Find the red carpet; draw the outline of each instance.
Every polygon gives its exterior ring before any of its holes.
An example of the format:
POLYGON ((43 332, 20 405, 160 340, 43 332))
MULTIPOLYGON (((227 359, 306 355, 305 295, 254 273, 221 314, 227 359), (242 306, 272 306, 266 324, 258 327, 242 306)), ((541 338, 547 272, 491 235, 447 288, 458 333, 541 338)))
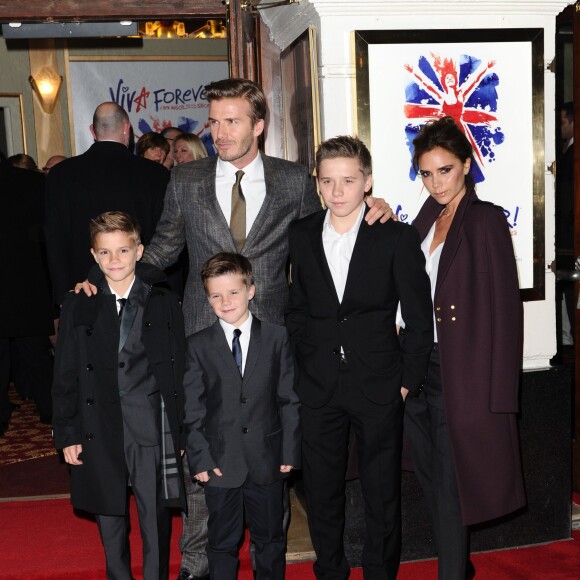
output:
MULTIPOLYGON (((70 579, 99 580, 104 579, 104 557, 98 535, 96 524, 91 520, 76 516, 67 500, 43 500, 0 503, 0 579, 5 580, 66 580, 70 579)), ((495 580, 499 579, 526 580, 541 578, 545 580, 579 579, 580 575, 580 533, 575 531, 573 540, 534 547, 473 555, 473 560, 477 570, 477 580, 495 580)), ((427 580, 436 578, 436 563, 432 561, 402 564, 399 576, 400 580, 427 580)), ((133 531, 131 536, 134 576, 139 579, 141 561, 140 540, 134 504, 132 510, 133 531)), ((312 563, 301 563, 287 566, 287 580, 310 580, 314 578, 311 569, 312 563)), ((177 542, 181 529, 180 517, 175 517, 172 542, 171 577, 176 577, 179 568, 180 556, 177 542)), ((252 576, 248 565, 247 550, 243 550, 242 564, 238 580, 251 580, 252 576)), ((362 580, 362 571, 353 569, 351 580, 362 580)))

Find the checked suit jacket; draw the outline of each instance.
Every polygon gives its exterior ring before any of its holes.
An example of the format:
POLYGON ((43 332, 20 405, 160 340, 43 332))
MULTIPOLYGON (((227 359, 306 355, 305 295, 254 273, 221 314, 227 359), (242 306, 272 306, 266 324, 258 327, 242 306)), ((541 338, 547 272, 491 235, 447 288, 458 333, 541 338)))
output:
MULTIPOLYGON (((204 262, 217 252, 224 251, 237 252, 227 222, 218 203, 215 188, 217 157, 211 157, 176 166, 173 170, 164 201, 164 208, 153 239, 146 248, 143 260, 164 269, 175 262, 183 247, 187 246, 189 257, 189 272, 183 306, 186 332, 188 336, 212 324, 216 317, 208 303, 199 273, 204 262)), ((262 155, 266 188, 265 199, 241 251, 252 263, 257 293, 251 304, 251 310, 260 319, 282 325, 288 296, 287 264, 289 255, 288 228, 292 221, 320 210, 321 206, 314 184, 305 167, 282 159, 262 155)))

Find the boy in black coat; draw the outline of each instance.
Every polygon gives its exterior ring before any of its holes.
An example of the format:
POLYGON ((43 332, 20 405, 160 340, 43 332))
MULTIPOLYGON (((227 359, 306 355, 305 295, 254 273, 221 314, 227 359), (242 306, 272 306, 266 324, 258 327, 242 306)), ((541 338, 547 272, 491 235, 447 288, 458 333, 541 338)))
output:
POLYGON ((150 265, 137 263, 143 252, 138 225, 124 212, 107 212, 91 221, 91 251, 98 265, 91 270, 88 277, 100 290, 95 297, 88 298, 84 293, 68 295, 63 307, 56 354, 53 390, 55 444, 71 467, 71 501, 75 507, 95 514, 107 559, 107 579, 123 580, 132 578, 128 538, 127 486, 131 485, 136 500, 143 543, 143 577, 147 580, 167 579, 169 570, 170 506, 185 508, 180 456, 183 411, 183 375, 185 342, 182 313, 177 296, 155 285, 164 280, 163 272, 150 265))

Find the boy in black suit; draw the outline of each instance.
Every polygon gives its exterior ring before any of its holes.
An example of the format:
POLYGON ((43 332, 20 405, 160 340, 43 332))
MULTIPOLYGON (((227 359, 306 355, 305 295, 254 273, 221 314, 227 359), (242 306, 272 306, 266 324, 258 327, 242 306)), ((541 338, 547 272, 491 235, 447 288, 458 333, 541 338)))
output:
POLYGON ((186 508, 179 452, 183 447, 180 437, 183 414, 183 379, 185 340, 182 312, 177 296, 156 286, 166 278, 155 266, 137 263, 143 252, 139 227, 127 213, 107 212, 90 221, 92 255, 97 263, 89 273, 89 280, 99 288, 97 296, 89 299, 84 293, 67 295, 63 306, 53 379, 54 435, 56 447, 62 450, 71 472, 71 500, 74 507, 95 514, 106 556, 107 579, 131 580, 127 486, 131 485, 136 501, 143 544, 143 579, 148 580, 166 580, 169 573, 170 507, 186 508))
POLYGON ((299 401, 294 389, 293 360, 286 329, 282 326, 260 321, 249 312, 249 303, 255 292, 250 261, 241 255, 221 251, 204 263, 201 275, 209 302, 218 319, 214 324, 188 338, 184 387, 186 394, 185 428, 188 458, 192 478, 205 486, 205 496, 209 514, 207 551, 211 578, 233 580, 237 577, 239 544, 243 534, 244 512, 255 548, 256 576, 258 580, 283 579, 285 567, 285 541, 283 529, 283 480, 291 470, 299 466, 299 401))
POLYGON ((296 388, 302 404, 301 413, 303 476, 311 537, 318 558, 313 567, 317 578, 347 579, 350 568, 344 553, 343 538, 348 432, 351 427, 356 435, 360 477, 365 506, 366 537, 362 557, 365 580, 395 579, 399 565, 401 535, 400 512, 400 466, 404 399, 409 392, 418 391, 424 378, 432 344, 433 314, 425 262, 416 229, 395 220, 369 227, 365 220, 365 198, 372 186, 371 155, 360 139, 344 136, 321 143, 316 156, 317 184, 328 209, 294 222, 290 228, 292 284, 287 315, 287 325, 296 354, 298 374, 296 388), (396 314, 399 301, 405 318, 412 318, 399 345, 396 327, 396 314))

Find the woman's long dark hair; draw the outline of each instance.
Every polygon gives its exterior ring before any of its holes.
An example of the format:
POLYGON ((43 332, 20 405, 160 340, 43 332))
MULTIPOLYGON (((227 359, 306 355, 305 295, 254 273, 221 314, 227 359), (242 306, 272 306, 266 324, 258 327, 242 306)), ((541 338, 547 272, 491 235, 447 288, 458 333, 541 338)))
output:
MULTIPOLYGON (((419 160, 422 155, 438 147, 446 150, 458 158, 463 164, 468 159, 472 159, 473 164, 473 149, 466 136, 451 116, 446 116, 438 120, 425 124, 418 135, 413 141, 414 151, 412 160, 413 168, 417 173, 419 170, 419 160)), ((466 177, 466 185, 470 187, 475 184, 470 172, 466 177)))

